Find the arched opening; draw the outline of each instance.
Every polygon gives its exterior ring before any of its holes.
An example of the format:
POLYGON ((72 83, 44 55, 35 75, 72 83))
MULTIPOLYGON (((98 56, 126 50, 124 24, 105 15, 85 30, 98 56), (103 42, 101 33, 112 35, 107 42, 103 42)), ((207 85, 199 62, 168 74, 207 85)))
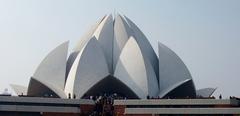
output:
POLYGON ((196 98, 196 93, 193 81, 191 80, 190 80, 186 82, 176 88, 164 96, 163 98, 171 98, 175 99, 186 98, 196 98))
POLYGON ((123 97, 125 97, 129 99, 137 99, 139 98, 132 90, 119 80, 118 79, 114 77, 109 75, 109 76, 105 78, 96 84, 87 91, 82 98, 85 98, 89 96, 98 96, 106 94, 110 95, 111 94, 115 94, 115 93, 120 96, 123 97))
POLYGON ((31 78, 29 84, 27 94, 28 96, 37 97, 50 97, 59 98, 59 96, 54 92, 46 86, 37 80, 33 78, 31 78))

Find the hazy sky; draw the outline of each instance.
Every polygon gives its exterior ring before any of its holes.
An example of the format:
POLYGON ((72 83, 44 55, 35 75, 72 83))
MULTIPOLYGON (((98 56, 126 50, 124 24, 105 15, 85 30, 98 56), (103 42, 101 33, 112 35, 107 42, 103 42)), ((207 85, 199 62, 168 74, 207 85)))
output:
POLYGON ((240 96, 239 86, 240 80, 240 4, 240 0, 165 0, 167 1, 157 0, 91 0, 82 1, 80 0, 0 0, 0 82, 0 93, 5 88, 10 88, 8 84, 13 83, 27 86, 30 78, 41 61, 49 52, 57 46, 65 41, 70 40, 70 51, 82 35, 95 23, 106 14, 118 12, 127 16, 138 25, 148 38, 156 51, 157 49, 157 40, 166 45, 178 54, 188 67, 191 73, 197 89, 207 87, 218 87, 215 95, 223 94, 224 98, 231 95, 240 96))

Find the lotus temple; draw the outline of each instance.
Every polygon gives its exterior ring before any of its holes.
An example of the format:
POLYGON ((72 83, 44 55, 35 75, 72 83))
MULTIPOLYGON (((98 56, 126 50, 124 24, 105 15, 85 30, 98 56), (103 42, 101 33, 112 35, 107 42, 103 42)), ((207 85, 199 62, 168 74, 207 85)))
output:
POLYGON ((159 42, 158 43, 158 49, 157 54, 153 49, 147 38, 139 28, 128 17, 120 15, 113 16, 111 15, 106 15, 87 31, 83 37, 78 42, 73 50, 69 53, 68 41, 61 44, 51 51, 41 62, 31 78, 27 88, 16 85, 12 85, 17 94, 25 94, 29 96, 36 96, 40 97, 49 96, 61 98, 68 98, 69 96, 79 98, 84 98, 88 96, 93 96, 100 95, 103 93, 115 93, 128 98, 135 98, 144 99, 146 96, 163 98, 183 98, 187 97, 191 98, 195 98, 198 93, 202 96, 209 96, 216 90, 212 88, 208 88, 202 89, 198 92, 195 87, 192 77, 187 67, 177 54, 166 46, 159 42))
POLYGON ((69 47, 69 42, 67 41, 61 44, 51 51, 47 55, 39 64, 29 81, 28 87, 14 84, 11 85, 17 96, 8 95, 4 94, 0 94, 0 115, 3 116, 158 116, 162 115, 167 116, 182 116, 186 115, 193 116, 236 116, 240 115, 240 98, 234 96, 224 100, 220 95, 218 100, 212 95, 216 88, 208 88, 196 89, 193 79, 188 69, 179 56, 166 46, 158 41, 158 48, 154 50, 147 38, 139 28, 127 17, 119 14, 112 16, 111 14, 105 16, 100 20, 85 33, 73 49, 69 47))

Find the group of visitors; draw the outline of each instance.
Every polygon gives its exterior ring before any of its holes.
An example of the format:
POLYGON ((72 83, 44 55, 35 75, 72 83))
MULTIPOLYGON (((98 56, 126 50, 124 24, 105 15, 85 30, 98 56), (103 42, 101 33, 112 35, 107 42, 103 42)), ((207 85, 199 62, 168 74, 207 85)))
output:
POLYGON ((115 93, 113 94, 105 94, 102 96, 89 96, 90 99, 94 100, 96 105, 95 106, 93 113, 92 112, 91 116, 113 116, 114 114, 114 106, 113 108, 114 99, 123 99, 126 97, 119 96, 119 95, 115 93))

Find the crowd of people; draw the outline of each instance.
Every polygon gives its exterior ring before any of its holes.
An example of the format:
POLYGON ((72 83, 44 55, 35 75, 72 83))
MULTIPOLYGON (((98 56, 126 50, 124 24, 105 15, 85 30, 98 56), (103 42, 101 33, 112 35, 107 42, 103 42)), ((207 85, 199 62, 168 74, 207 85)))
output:
POLYGON ((114 99, 126 99, 126 97, 119 96, 119 95, 115 93, 113 94, 105 94, 102 96, 89 96, 89 99, 91 99, 95 101, 95 105, 96 103, 93 113, 89 116, 113 116, 114 114, 114 109, 113 105, 114 103, 114 99))

